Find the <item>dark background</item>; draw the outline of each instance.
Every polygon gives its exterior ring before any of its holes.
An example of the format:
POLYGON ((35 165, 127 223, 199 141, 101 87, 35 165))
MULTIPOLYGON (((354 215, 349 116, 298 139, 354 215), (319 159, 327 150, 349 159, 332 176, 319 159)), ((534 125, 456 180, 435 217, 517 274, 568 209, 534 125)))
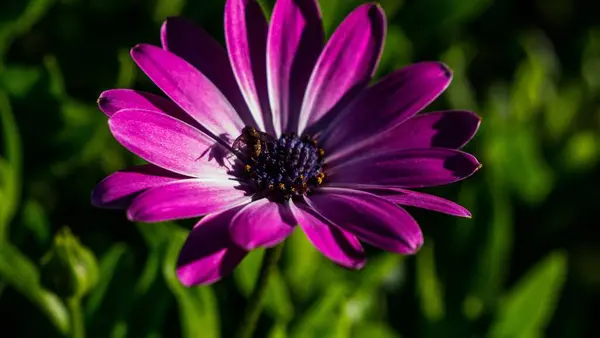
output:
MULTIPOLYGON (((381 0, 389 21, 385 51, 377 76, 416 61, 442 60, 455 71, 450 89, 427 110, 470 109, 482 115, 483 125, 466 150, 476 155, 484 166, 474 177, 452 186, 427 190, 470 208, 473 219, 457 219, 420 210, 410 210, 422 226, 427 242, 418 255, 406 258, 370 249, 368 267, 358 272, 346 271, 319 255, 299 232, 290 239, 269 294, 257 337, 591 337, 598 325, 592 311, 600 302, 600 238, 596 214, 600 203, 600 16, 599 1, 543 0, 425 0, 413 1, 381 0)), ((127 221, 123 212, 94 209, 89 202, 90 191, 103 177, 138 161, 111 138, 104 115, 94 105, 101 91, 112 88, 133 88, 159 92, 129 58, 129 48, 140 42, 159 44, 160 23, 168 16, 183 14, 223 41, 223 0, 1 0, 0 9, 0 320, 3 337, 74 336, 69 328, 71 313, 82 314, 88 337, 228 337, 234 332, 257 272, 261 251, 254 253, 229 277, 213 286, 187 289, 179 285, 173 271, 178 251, 192 222, 173 224, 134 224, 127 221), (79 309, 68 308, 60 298, 40 284, 43 256, 52 249, 53 238, 63 226, 68 226, 81 245, 90 249, 97 262, 97 278, 85 277, 90 283, 79 309)), ((321 0, 327 35, 360 0, 321 0)), ((273 1, 262 1, 268 13, 273 1)))

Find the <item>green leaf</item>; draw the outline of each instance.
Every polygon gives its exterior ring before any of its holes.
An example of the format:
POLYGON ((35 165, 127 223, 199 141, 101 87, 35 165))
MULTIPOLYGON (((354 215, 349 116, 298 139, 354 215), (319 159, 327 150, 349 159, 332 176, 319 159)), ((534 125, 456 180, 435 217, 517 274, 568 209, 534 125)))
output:
POLYGON ((7 230, 8 224, 13 217, 20 199, 21 191, 21 181, 22 153, 21 142, 18 129, 12 111, 8 97, 1 89, 0 92, 0 136, 3 140, 0 143, 4 145, 0 159, 0 174, 3 176, 0 179, 0 191, 2 191, 3 200, 0 204, 0 244, 4 240, 7 230))
POLYGON ((182 285, 176 275, 176 266, 177 258, 187 236, 187 231, 180 229, 172 229, 170 241, 163 264, 163 275, 168 286, 175 296, 179 305, 179 312, 182 328, 182 337, 187 338, 204 337, 211 338, 220 336, 217 302, 215 295, 211 287, 205 286, 188 288, 182 285))
POLYGON ((562 289, 566 277, 567 259, 563 252, 553 252, 531 269, 513 288, 506 296, 498 310, 496 318, 490 329, 489 337, 497 338, 512 337, 529 337, 544 329, 551 318, 562 289))
POLYGON ((88 320, 96 314, 102 301, 106 295, 110 284, 117 270, 119 263, 124 257, 128 250, 126 245, 118 243, 112 246, 101 258, 99 262, 99 278, 96 286, 88 296, 85 308, 85 313, 88 320))
MULTIPOLYGON (((49 10, 50 6, 54 4, 55 0, 29 0, 31 1, 13 2, 19 4, 19 6, 24 3, 28 4, 21 10, 19 10, 17 16, 12 19, 10 18, 5 22, 0 21, 0 60, 3 59, 5 52, 13 39, 18 36, 30 30, 33 25, 49 10)), ((6 9, 2 8, 4 12, 6 9)))
POLYGON ((10 65, 5 68, 3 72, 0 72, 0 87, 3 87, 10 96, 20 98, 26 97, 30 92, 33 87, 41 78, 41 70, 37 67, 36 67, 10 65))
MULTIPOLYGON (((265 311, 275 318, 281 321, 286 322, 292 319, 294 310, 289 291, 284 279, 277 268, 273 270, 269 281, 269 285, 265 300, 265 311)), ((251 251, 248 255, 236 269, 234 272, 234 278, 237 283, 240 290, 244 295, 249 296, 254 288, 262 262, 262 258, 264 254, 264 249, 260 249, 251 251)))
POLYGON ((357 325, 354 329, 352 337, 359 338, 365 337, 376 338, 398 338, 401 336, 397 333, 385 323, 366 323, 357 325))
MULTIPOLYGON (((445 314, 444 301, 443 297, 444 291, 435 271, 435 265, 434 254, 432 244, 425 244, 416 257, 417 261, 416 282, 418 295, 420 299, 421 309, 424 315, 429 321, 433 322, 441 320, 445 314)), ((432 243, 426 240, 425 243, 432 243)))
POLYGON ((296 338, 307 337, 330 337, 334 335, 336 328, 334 324, 338 322, 341 312, 341 307, 347 298, 349 291, 346 285, 340 283, 336 283, 323 290, 322 294, 311 307, 306 310, 303 315, 298 321, 291 331, 291 336, 296 338))
POLYGON ((40 277, 37 267, 15 247, 7 243, 3 243, 0 247, 0 277, 12 287, 25 296, 41 310, 60 332, 65 333, 69 332, 69 315, 64 303, 54 294, 44 289, 40 284, 40 277))
POLYGON ((310 296, 312 292, 316 291, 314 277, 317 272, 323 260, 323 256, 315 249, 301 229, 296 229, 286 241, 284 249, 284 274, 291 290, 294 290, 294 294, 302 298, 310 296))
POLYGON ((50 239, 51 235, 51 226, 47 218, 45 211, 41 205, 34 200, 30 199, 25 202, 22 212, 23 213, 22 220, 22 224, 32 232, 34 236, 38 241, 38 243, 44 245, 48 243, 50 239))

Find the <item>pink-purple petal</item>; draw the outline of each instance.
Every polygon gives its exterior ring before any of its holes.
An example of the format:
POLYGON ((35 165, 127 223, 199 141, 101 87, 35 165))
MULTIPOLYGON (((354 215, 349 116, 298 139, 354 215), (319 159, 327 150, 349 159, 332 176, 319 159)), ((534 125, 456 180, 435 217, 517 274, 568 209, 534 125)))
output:
POLYGON ((231 139, 237 137, 244 126, 243 122, 226 98, 211 81, 193 66, 173 53, 152 45, 141 44, 134 47, 131 51, 133 59, 152 81, 168 96, 202 126, 213 135, 231 139))
POLYGON ((309 82, 299 118, 298 132, 302 133, 306 127, 317 123, 328 114, 332 117, 333 111, 340 110, 355 94, 366 86, 372 77, 378 63, 382 50, 386 27, 386 20, 382 8, 375 4, 365 4, 354 10, 341 24, 336 30, 325 47, 318 60, 309 82))
POLYGON ((266 53, 268 25, 261 8, 256 0, 227 0, 225 7, 225 15, 224 20, 226 44, 232 68, 238 84, 257 125, 261 130, 273 133, 272 119, 269 104, 266 73, 266 53))
POLYGON ((454 216, 470 218, 471 214, 467 209, 461 206, 456 203, 440 197, 420 192, 399 188, 383 186, 355 185, 349 185, 348 188, 365 191, 379 196, 391 202, 402 205, 407 206, 420 208, 438 212, 454 216))
POLYGON ((126 109, 118 112, 109 119, 109 127, 116 140, 129 150, 150 163, 173 172, 192 177, 225 177, 227 169, 224 162, 225 150, 212 139, 197 129, 174 118, 158 112, 142 110, 130 110, 126 109))
POLYGON ((245 125, 251 125, 256 126, 244 98, 241 93, 232 70, 227 53, 224 47, 204 30, 186 19, 179 17, 170 17, 165 20, 161 28, 161 40, 163 48, 173 53, 182 58, 196 68, 221 91, 235 109, 242 119, 245 125))
POLYGON ((296 220, 312 244, 324 255, 336 263, 348 268, 355 269, 361 269, 367 261, 362 246, 357 238, 350 233, 329 223, 309 207, 300 203, 297 207, 294 203, 290 203, 291 210, 296 220))
POLYGON ((380 134, 411 117, 427 106, 445 90, 451 81, 452 74, 448 67, 438 62, 420 62, 403 68, 385 77, 374 85, 365 90, 356 100, 352 101, 333 123, 329 124, 326 131, 323 145, 331 153, 337 152, 348 146, 347 139, 352 139, 353 144, 357 143, 380 134))
POLYGON ((136 196, 148 189, 178 180, 186 178, 186 177, 171 172, 152 165, 142 165, 115 172, 108 176, 99 183, 92 193, 91 199, 94 206, 105 208, 123 209, 128 207, 136 196))
POLYGON ((267 70, 269 95, 272 111, 274 127, 277 135, 289 131, 295 131, 297 127, 299 110, 310 75, 322 49, 324 37, 319 6, 316 0, 280 0, 275 3, 268 34, 267 51, 267 70))
POLYGON ((230 225, 230 234, 234 242, 241 247, 249 251, 259 247, 271 247, 280 243, 290 235, 296 224, 288 205, 272 202, 267 199, 260 199, 247 205, 236 214, 233 218, 230 225))
POLYGON ((424 149, 410 149, 381 154, 375 153, 367 153, 363 156, 328 169, 328 182, 333 185, 353 183, 358 184, 391 185, 406 188, 420 188, 450 184, 468 177, 478 170, 481 166, 475 157, 467 153, 456 150, 440 148, 428 148, 424 149))
POLYGON ((423 242, 423 236, 420 228, 410 214, 400 207, 388 201, 373 194, 355 190, 340 188, 321 188, 318 193, 305 198, 309 205, 330 222, 355 235, 363 241, 385 250, 403 254, 411 254, 417 252, 423 242))
POLYGON ((138 196, 127 210, 127 215, 130 220, 144 222, 157 222, 198 217, 250 202, 251 198, 239 187, 239 182, 231 180, 207 179, 187 179, 173 182, 149 189, 138 196))
POLYGON ((186 286, 204 285, 213 283, 230 274, 245 257, 247 252, 233 243, 229 235, 228 228, 230 221, 240 208, 239 207, 212 214, 206 216, 200 220, 190 233, 180 253, 177 264, 177 275, 182 284, 186 286))
POLYGON ((374 151, 383 152, 405 149, 432 148, 439 148, 458 149, 464 146, 475 134, 482 120, 476 114, 468 111, 442 111, 416 115, 390 129, 381 134, 375 135, 362 142, 348 144, 342 151, 334 151, 328 158, 328 162, 333 166, 350 157, 354 154, 369 153, 374 151))

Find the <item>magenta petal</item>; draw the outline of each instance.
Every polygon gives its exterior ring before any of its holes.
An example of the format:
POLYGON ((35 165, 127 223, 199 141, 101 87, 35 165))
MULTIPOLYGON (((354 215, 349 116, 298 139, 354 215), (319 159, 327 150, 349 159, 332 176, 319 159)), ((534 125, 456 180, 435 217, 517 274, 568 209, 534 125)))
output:
POLYGON ((408 212, 388 201, 373 194, 355 190, 338 188, 321 188, 318 193, 311 195, 310 198, 306 197, 307 203, 321 215, 331 222, 355 235, 362 240, 382 249, 403 254, 411 254, 416 252, 421 246, 423 242, 423 235, 418 225, 408 212))
POLYGON ((241 247, 249 251, 259 247, 271 247, 280 243, 290 235, 294 228, 295 222, 288 205, 271 202, 267 199, 261 199, 247 205, 239 212, 234 216, 230 225, 230 234, 233 241, 241 247))
POLYGON ((195 67, 222 92, 238 113, 246 125, 254 125, 254 122, 239 88, 232 70, 227 53, 224 47, 201 28, 181 17, 172 17, 165 20, 161 29, 161 40, 163 48, 173 53, 182 58, 195 67))
POLYGON ((124 109, 113 115, 109 120, 109 127, 114 136, 124 147, 152 164, 183 175, 195 177, 226 177, 226 168, 219 163, 223 158, 212 158, 224 148, 215 144, 215 141, 200 131, 172 117, 153 111, 124 109))
POLYGON ((366 261, 364 251, 359 241, 354 235, 335 226, 329 223, 310 208, 301 204, 297 207, 292 203, 290 203, 291 210, 295 218, 312 244, 324 255, 333 261, 343 266, 354 269, 359 269, 363 267, 366 261))
POLYGON ((257 125, 262 130, 273 134, 273 128, 268 96, 266 72, 266 52, 268 25, 261 8, 256 0, 227 0, 225 8, 225 15, 224 22, 226 43, 232 68, 240 88, 257 125))
POLYGON ((452 74, 448 67, 438 62, 421 62, 403 68, 385 77, 374 85, 363 92, 357 99, 350 103, 334 122, 328 126, 328 130, 324 134, 328 136, 322 145, 333 154, 348 145, 346 141, 350 138, 355 143, 380 134, 411 117, 427 106, 445 90, 450 83, 452 74))
POLYGON ((278 0, 275 5, 269 29, 267 51, 267 64, 268 86, 275 130, 278 136, 283 132, 297 130, 298 114, 310 75, 322 49, 324 36, 319 6, 316 0, 278 0))
POLYGON ((210 132, 217 136, 226 135, 230 138, 237 137, 244 125, 241 119, 226 98, 213 83, 194 67, 178 56, 170 52, 155 46, 142 44, 131 49, 131 54, 135 62, 158 87, 193 118, 210 132))
POLYGON ((468 177, 478 170, 481 166, 474 156, 457 150, 438 148, 429 148, 425 149, 411 149, 381 154, 368 154, 363 157, 339 165, 328 169, 328 182, 334 185, 352 183, 361 184, 392 185, 405 188, 416 188, 443 185, 452 183, 468 177))
POLYGON ((150 222, 156 222, 197 217, 249 202, 251 198, 247 196, 244 190, 239 189, 239 182, 231 180, 197 179, 186 179, 151 188, 138 196, 127 210, 128 218, 133 221, 150 222))
POLYGON ((247 252, 237 246, 232 242, 228 232, 228 227, 231 220, 240 207, 205 216, 193 229, 189 235, 180 253, 177 264, 177 275, 182 284, 189 286, 211 284, 230 274, 235 268, 246 256, 247 252))
POLYGON ((92 193, 92 204, 98 207, 123 209, 128 207, 133 199, 140 193, 148 189, 181 179, 186 177, 171 172, 151 165, 142 165, 115 172, 101 181, 96 187, 92 193))
POLYGON ((302 133, 306 127, 316 123, 338 105, 345 103, 359 90, 363 89, 369 82, 376 68, 381 54, 386 28, 386 20, 382 8, 374 4, 365 4, 354 10, 341 24, 334 33, 325 47, 318 60, 309 82, 299 118, 298 132, 302 133))
POLYGON ((348 188, 365 191, 379 196, 391 202, 406 206, 421 208, 459 217, 465 217, 470 218, 471 214, 467 209, 453 202, 440 197, 420 192, 398 188, 382 186, 373 186, 349 185, 348 188))
MULTIPOLYGON (((443 111, 416 115, 382 134, 376 135, 359 144, 346 142, 348 146, 342 151, 334 151, 328 158, 328 162, 332 167, 341 162, 346 158, 354 154, 369 153, 374 151, 383 152, 406 149, 430 148, 434 147, 454 149, 458 149, 464 146, 475 134, 482 120, 474 113, 466 111, 443 111)), ((349 137, 354 141, 353 136, 347 135, 349 137)))

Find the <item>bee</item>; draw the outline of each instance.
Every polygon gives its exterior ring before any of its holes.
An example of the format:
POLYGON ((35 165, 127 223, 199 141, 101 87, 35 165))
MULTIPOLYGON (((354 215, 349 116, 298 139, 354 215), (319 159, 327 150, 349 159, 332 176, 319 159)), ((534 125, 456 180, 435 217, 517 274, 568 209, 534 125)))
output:
POLYGON ((247 126, 242 129, 241 135, 233 142, 232 148, 236 151, 241 151, 245 150, 247 156, 254 159, 258 158, 261 153, 266 145, 267 142, 271 142, 275 140, 274 137, 266 133, 257 130, 253 127, 247 126))

